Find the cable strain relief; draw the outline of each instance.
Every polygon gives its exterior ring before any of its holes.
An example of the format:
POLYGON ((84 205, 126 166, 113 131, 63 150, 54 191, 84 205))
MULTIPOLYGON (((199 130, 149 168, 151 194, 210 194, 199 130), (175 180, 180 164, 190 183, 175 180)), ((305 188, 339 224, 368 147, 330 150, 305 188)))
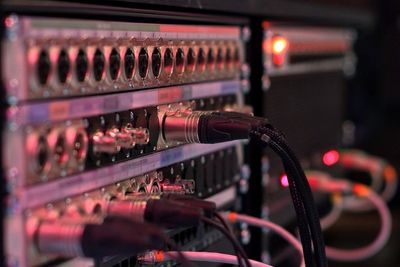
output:
POLYGON ((242 114, 231 112, 215 112, 208 115, 200 117, 199 122, 199 127, 198 132, 200 143, 217 143, 230 141, 244 139, 248 139, 252 126, 251 121, 246 117, 242 114))

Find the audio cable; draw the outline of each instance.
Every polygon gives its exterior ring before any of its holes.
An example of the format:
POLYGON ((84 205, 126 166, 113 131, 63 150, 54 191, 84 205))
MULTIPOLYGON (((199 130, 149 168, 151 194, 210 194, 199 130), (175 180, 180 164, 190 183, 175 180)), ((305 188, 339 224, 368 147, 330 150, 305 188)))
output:
POLYGON ((83 221, 76 223, 72 221, 40 221, 32 234, 32 238, 38 251, 43 254, 53 254, 65 256, 101 257, 120 254, 136 254, 148 249, 163 249, 165 237, 163 233, 158 227, 148 224, 139 223, 125 218, 117 217, 107 217, 101 223, 90 222, 84 223, 83 221))
POLYGON ((344 200, 343 196, 339 193, 333 193, 331 196, 331 204, 332 206, 328 214, 321 218, 320 221, 321 227, 323 231, 329 228, 334 224, 335 224, 340 217, 344 209, 344 200))
MULTIPOLYGON (((177 194, 163 194, 158 197, 169 199, 173 201, 179 202, 182 204, 192 208, 201 209, 205 217, 209 219, 215 219, 220 222, 221 226, 224 227, 226 231, 222 230, 224 235, 230 240, 233 246, 235 254, 238 258, 238 263, 240 267, 244 266, 247 256, 242 249, 239 248, 240 244, 234 241, 235 240, 234 235, 222 216, 217 212, 217 208, 215 203, 210 201, 203 200, 195 198, 189 195, 177 194), (227 236, 230 235, 230 237, 227 236)), ((217 228, 221 230, 220 226, 216 226, 217 228)), ((215 226, 214 221, 212 224, 215 226)))
POLYGON ((296 213, 298 220, 299 231, 303 248, 304 258, 306 266, 313 266, 312 256, 312 245, 314 249, 315 263, 319 266, 326 266, 327 264, 325 252, 325 248, 318 213, 315 206, 313 197, 306 177, 298 160, 285 141, 281 133, 277 132, 272 128, 263 127, 254 132, 255 136, 259 136, 259 140, 263 141, 265 145, 269 145, 273 151, 279 155, 281 159, 288 178, 289 187, 296 213))
MULTIPOLYGON (((362 184, 356 183, 354 184, 342 179, 331 178, 328 174, 312 171, 314 172, 308 172, 308 178, 314 190, 317 190, 330 193, 341 193, 347 195, 352 194, 359 198, 369 201, 374 208, 378 211, 381 222, 381 227, 379 232, 374 241, 364 247, 353 249, 340 249, 327 246, 326 250, 328 258, 338 261, 357 261, 364 260, 376 254, 385 246, 389 239, 391 234, 392 218, 389 210, 384 200, 372 190, 368 187, 362 184)), ((346 202, 344 200, 344 206, 346 206, 346 202)))
MULTIPOLYGON (((233 255, 226 254, 213 252, 202 252, 188 251, 184 251, 183 254, 186 258, 192 261, 202 262, 217 263, 225 264, 238 265, 238 259, 233 255)), ((176 259, 178 255, 178 252, 172 251, 153 251, 145 254, 139 257, 139 262, 143 264, 148 264, 163 263, 163 262, 176 259)), ((270 265, 253 260, 249 260, 251 266, 256 267, 273 267, 270 265)))
MULTIPOLYGON (((372 178, 371 187, 375 192, 380 192, 379 195, 388 203, 396 194, 398 186, 398 175, 396 169, 384 159, 374 156, 359 150, 351 149, 344 149, 337 152, 339 156, 337 162, 339 164, 345 168, 359 170, 368 172, 372 178)), ((351 203, 348 200, 347 207, 352 207, 352 211, 366 211, 372 209, 373 207, 368 201, 354 199, 351 203)), ((327 154, 331 152, 328 151, 327 154)))
POLYGON ((233 247, 237 257, 237 261, 239 264, 239 266, 241 266, 243 261, 244 262, 246 266, 250 267, 252 266, 248 257, 246 253, 233 234, 222 225, 217 222, 214 220, 206 217, 202 217, 203 222, 212 226, 221 232, 231 243, 233 247))
POLYGON ((104 218, 95 218, 90 217, 77 220, 39 221, 32 232, 31 236, 35 246, 39 253, 57 255, 67 257, 86 257, 95 258, 118 255, 136 255, 144 252, 148 250, 163 250, 167 244, 170 249, 175 250, 180 261, 184 266, 191 267, 192 265, 180 250, 178 246, 169 239, 159 227, 151 224, 138 222, 124 217, 108 216, 104 218))
POLYGON ((170 228, 198 226, 197 225, 202 221, 215 227, 224 234, 232 244, 237 255, 241 267, 243 262, 250 266, 244 251, 231 233, 227 231, 217 223, 210 218, 215 213, 216 207, 215 203, 196 199, 189 196, 179 195, 167 194, 154 196, 140 195, 121 201, 111 201, 104 204, 104 213, 108 215, 117 216, 123 216, 139 222, 146 222, 170 228))
POLYGON ((297 218, 305 262, 307 267, 314 266, 314 262, 319 267, 327 266, 324 244, 318 213, 313 198, 307 179, 297 158, 288 145, 283 135, 271 126, 266 119, 235 112, 196 111, 190 112, 176 112, 172 114, 165 114, 162 119, 162 124, 161 128, 162 136, 165 142, 198 143, 216 143, 242 139, 248 139, 262 145, 271 147, 280 157, 288 177, 289 186, 297 218))
POLYGON ((179 202, 167 199, 168 198, 157 198, 150 196, 135 196, 130 199, 128 198, 124 200, 115 200, 107 202, 103 204, 103 213, 107 215, 127 217, 138 222, 146 222, 156 224, 156 225, 169 228, 197 226, 200 222, 203 215, 203 210, 195 206, 190 207, 179 202))
POLYGON ((305 265, 303 254, 302 245, 292 234, 282 227, 270 221, 250 216, 233 212, 225 212, 220 215, 231 223, 245 223, 249 225, 262 228, 271 230, 280 236, 284 239, 296 249, 300 255, 301 261, 300 267, 304 267, 305 265))

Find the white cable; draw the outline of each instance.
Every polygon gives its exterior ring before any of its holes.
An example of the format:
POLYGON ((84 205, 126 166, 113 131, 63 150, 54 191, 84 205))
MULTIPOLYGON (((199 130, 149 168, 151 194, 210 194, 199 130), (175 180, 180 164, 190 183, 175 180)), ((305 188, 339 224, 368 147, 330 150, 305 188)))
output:
MULTIPOLYGON (((189 260, 199 262, 207 262, 227 264, 238 265, 237 255, 232 255, 220 253, 210 252, 203 252, 185 251, 180 252, 189 260)), ((160 252, 163 253, 163 257, 158 257, 165 261, 179 259, 179 252, 175 251, 160 252)), ((273 267, 270 265, 253 260, 250 260, 251 265, 254 267, 273 267)), ((153 263, 160 262, 155 257, 153 263)))
POLYGON ((382 176, 380 175, 382 167, 382 162, 376 158, 369 155, 363 151, 354 149, 348 149, 340 151, 340 156, 341 160, 340 161, 344 167, 348 167, 363 171, 368 171, 371 176, 371 183, 369 186, 376 192, 378 192, 382 186, 383 182, 382 176), (372 161, 380 167, 373 171, 367 167, 371 167, 369 163, 367 165, 368 159, 372 161), (346 166, 346 160, 348 165, 350 166, 346 166), (350 165, 348 162, 350 159, 350 165))
MULTIPOLYGON (((373 209, 373 205, 365 199, 361 199, 350 196, 351 197, 346 197, 345 206, 344 204, 344 209, 355 212, 358 212, 369 211, 373 209)), ((383 191, 379 194, 385 202, 389 202, 395 195, 397 192, 398 183, 398 179, 397 176, 393 178, 384 177, 385 179, 384 187, 383 191)), ((386 165, 385 169, 386 168, 394 168, 390 165, 386 165)))
MULTIPOLYGON (((357 261, 366 259, 378 253, 386 244, 390 236, 391 232, 392 218, 389 210, 384 200, 377 194, 367 186, 360 184, 352 184, 347 182, 343 179, 339 179, 333 178, 326 173, 315 171, 308 171, 306 174, 312 188, 325 192, 331 193, 338 192, 349 193, 351 192, 355 194, 357 198, 370 202, 370 206, 375 207, 379 214, 381 222, 381 228, 378 235, 370 245, 355 249, 339 249, 326 246, 326 253, 328 258, 339 261, 357 261)), ((348 208, 348 207, 344 202, 344 207, 348 208)))
POLYGON ((230 222, 241 222, 246 223, 250 225, 266 229, 269 229, 279 235, 289 243, 299 252, 301 259, 301 267, 305 267, 305 262, 304 262, 302 246, 299 240, 295 238, 292 234, 282 227, 270 221, 265 220, 258 218, 242 214, 232 213, 226 212, 228 213, 222 213, 221 215, 230 222))
POLYGON ((381 194, 382 198, 387 202, 389 202, 396 194, 397 193, 398 181, 397 173, 394 167, 388 163, 386 163, 386 165, 383 171, 383 175, 385 179, 385 186, 381 194))
POLYGON ((371 190, 365 196, 377 210, 380 216, 381 224, 381 228, 378 235, 373 242, 369 245, 360 248, 354 249, 340 249, 326 246, 326 252, 329 259, 340 261, 358 261, 366 259, 374 255, 380 251, 386 244, 389 239, 391 232, 392 222, 392 218, 389 210, 387 206, 380 196, 371 190))
POLYGON ((328 214, 324 216, 324 217, 320 219, 320 222, 322 230, 325 230, 332 226, 340 217, 343 211, 343 205, 344 207, 342 196, 333 196, 332 205, 332 207, 328 214))
MULTIPOLYGON (((343 158, 341 162, 345 167, 346 158, 351 161, 350 166, 356 169, 368 171, 370 173, 372 180, 370 187, 376 192, 381 192, 379 194, 387 203, 393 198, 397 191, 398 181, 396 170, 387 162, 377 157, 371 156, 361 151, 355 150, 345 150, 340 153, 343 158), (382 183, 383 185, 383 190, 381 191, 382 183), (389 170, 389 174, 385 173, 389 170), (373 166, 378 166, 374 168, 373 166)), ((350 196, 346 198, 344 209, 353 211, 354 212, 360 212, 372 210, 374 208, 369 201, 350 196)))

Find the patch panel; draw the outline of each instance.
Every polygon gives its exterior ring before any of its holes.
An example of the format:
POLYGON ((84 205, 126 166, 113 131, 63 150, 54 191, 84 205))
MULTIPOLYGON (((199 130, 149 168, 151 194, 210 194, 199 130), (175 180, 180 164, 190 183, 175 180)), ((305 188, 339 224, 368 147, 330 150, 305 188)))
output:
MULTIPOLYGON (((8 105, 4 124, 2 153, 7 186, 9 190, 5 228, 6 266, 82 266, 83 262, 93 266, 137 266, 136 258, 118 256, 91 260, 80 258, 61 258, 56 255, 40 255, 32 241, 32 234, 41 220, 80 221, 98 221, 106 205, 116 200, 131 200, 146 196, 158 196, 162 193, 187 194, 202 198, 213 198, 220 208, 232 204, 236 196, 236 184, 240 177, 239 169, 243 160, 242 143, 238 141, 219 144, 186 144, 166 139, 160 130, 165 116, 171 112, 184 113, 203 110, 243 110, 242 84, 249 76, 242 73, 244 54, 244 41, 241 35, 241 26, 232 24, 226 25, 206 24, 192 25, 185 23, 181 25, 87 20, 83 19, 34 17, 11 14, 6 16, 5 33, 2 43, 2 75, 8 105)), ((221 234, 202 225, 197 229, 174 229, 167 233, 187 249, 203 249, 221 239, 221 234)))
POLYGON ((27 180, 29 184, 41 182, 46 182, 50 179, 58 177, 64 177, 70 174, 84 170, 87 156, 89 143, 85 125, 82 121, 70 121, 66 123, 58 123, 51 126, 28 127, 26 130, 26 140, 25 144, 27 169, 31 179, 27 180))
MULTIPOLYGON (((191 159, 133 177, 89 191, 79 195, 71 196, 63 200, 59 199, 53 202, 49 202, 26 210, 25 215, 26 228, 29 235, 38 222, 44 220, 85 220, 97 215, 100 216, 106 208, 107 203, 118 200, 134 200, 141 197, 150 195, 157 196, 162 193, 189 194, 195 194, 200 197, 204 198, 208 196, 222 191, 234 185, 239 178, 239 163, 237 155, 238 151, 232 147, 217 152, 203 155, 197 158, 191 159), (231 169, 230 176, 224 176, 219 179, 225 181, 221 184, 215 181, 217 180, 206 181, 210 172, 216 172, 219 168, 226 169, 231 169), (222 160, 221 165, 211 164, 212 165, 205 164, 204 158, 214 157, 219 152, 222 160), (190 171, 191 168, 197 169, 200 168, 204 169, 203 173, 190 171)), ((198 231, 209 231, 212 229, 201 229, 189 228, 191 229, 173 230, 172 238, 177 240, 180 245, 186 245, 195 240, 198 235, 198 231)), ((46 255, 39 255, 35 250, 33 241, 28 239, 28 241, 31 253, 28 259, 30 263, 42 264, 56 258, 46 255)))
MULTIPOLYGON (((28 185, 46 182, 55 179, 64 177, 68 175, 120 162, 179 145, 179 142, 165 142, 160 132, 162 118, 166 112, 182 112, 195 109, 195 101, 187 101, 155 107, 149 107, 96 116, 78 120, 73 120, 62 123, 57 123, 49 125, 36 125, 32 127, 27 127, 25 134, 26 161, 28 165, 28 185)), ((229 95, 216 98, 202 99, 202 102, 214 104, 205 106, 213 110, 222 110, 236 99, 236 95, 229 95)))
POLYGON ((239 78, 244 56, 243 47, 239 27, 219 26, 192 26, 133 23, 81 20, 70 20, 9 16, 7 21, 12 21, 7 29, 7 38, 4 43, 5 55, 4 63, 9 65, 28 66, 23 71, 5 70, 4 76, 6 81, 8 93, 12 100, 37 99, 96 94, 187 83, 239 78), (16 59, 15 54, 19 55, 16 59))

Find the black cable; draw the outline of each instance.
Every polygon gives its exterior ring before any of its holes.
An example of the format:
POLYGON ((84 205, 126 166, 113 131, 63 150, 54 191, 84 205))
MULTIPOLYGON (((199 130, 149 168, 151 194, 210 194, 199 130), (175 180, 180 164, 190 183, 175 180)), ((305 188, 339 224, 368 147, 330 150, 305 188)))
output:
POLYGON ((164 241, 169 248, 177 252, 179 256, 179 260, 182 264, 184 266, 189 267, 193 267, 193 265, 186 257, 182 252, 178 245, 174 243, 171 239, 166 236, 165 235, 164 241))
POLYGON ((183 121, 181 115, 177 116, 173 115, 164 117, 163 133, 166 140, 187 142, 188 143, 217 143, 241 139, 250 139, 258 141, 264 146, 268 145, 279 155, 288 175, 291 194, 297 217, 299 224, 299 229, 303 246, 305 261, 308 267, 314 266, 314 260, 318 267, 325 267, 327 262, 324 248, 324 244, 317 210, 314 201, 307 179, 297 158, 288 145, 283 135, 270 124, 267 119, 251 116, 247 114, 232 112, 194 112, 186 114, 187 119, 183 121), (315 254, 312 253, 312 244, 314 247, 315 254))
MULTIPOLYGON (((232 234, 233 234, 232 230, 229 226, 225 220, 218 212, 214 212, 213 215, 218 221, 220 221, 222 226, 228 231, 232 234)), ((236 248, 237 247, 234 247, 234 251, 237 256, 239 252, 238 251, 236 248)), ((239 261, 239 266, 242 267, 243 267, 243 262, 241 261, 239 261)))
POLYGON ((247 267, 251 267, 251 264, 245 252, 234 236, 220 224, 213 220, 206 217, 202 217, 202 221, 216 228, 224 234, 232 244, 236 252, 237 251, 238 252, 237 256, 238 260, 238 263, 240 263, 242 259, 246 264, 247 267))
POLYGON ((224 228, 232 233, 232 230, 231 229, 223 217, 217 212, 216 212, 213 214, 215 218, 219 221, 220 221, 220 222, 224 228))
MULTIPOLYGON (((296 185, 300 193, 301 198, 304 206, 304 210, 308 219, 308 223, 309 229, 311 236, 311 240, 313 241, 315 253, 315 259, 318 266, 327 266, 323 263, 323 259, 321 257, 321 248, 324 249, 320 242, 323 242, 322 235, 318 235, 318 229, 315 224, 315 221, 320 219, 314 215, 316 214, 312 211, 314 206, 310 200, 307 195, 308 195, 304 187, 304 183, 299 178, 296 182, 296 185)), ((293 160, 285 157, 285 152, 275 143, 271 141, 270 145, 273 150, 283 157, 286 162, 289 163, 293 160)), ((288 167, 289 164, 285 164, 285 170, 288 174, 288 177, 299 177, 299 174, 295 167, 294 168, 292 162, 292 167, 288 167), (292 174, 292 168, 294 169, 292 174)))
MULTIPOLYGON (((269 143, 274 152, 281 156, 282 162, 286 173, 288 177, 289 187, 292 199, 296 214, 301 241, 303 249, 304 258, 306 266, 314 266, 313 258, 314 258, 311 244, 312 240, 309 225, 309 220, 307 214, 307 209, 304 205, 304 201, 301 196, 304 192, 302 193, 294 179, 293 180, 294 175, 297 175, 297 172, 293 173, 293 162, 291 166, 287 164, 293 160, 284 160, 285 157, 282 158, 283 151, 280 151, 280 147, 275 145, 271 139, 269 143)), ((272 125, 268 124, 267 127, 272 131, 276 132, 276 134, 283 137, 283 134, 276 130, 272 125)))
POLYGON ((265 132, 271 135, 275 139, 277 139, 277 144, 272 144, 282 148, 282 152, 289 158, 291 163, 295 165, 295 170, 300 177, 299 181, 302 192, 303 190, 305 203, 309 208, 305 210, 307 211, 310 218, 310 228, 313 240, 315 240, 314 245, 314 249, 317 256, 317 263, 321 266, 326 266, 326 258, 324 246, 324 242, 320 225, 318 212, 315 206, 312 192, 305 174, 300 164, 295 155, 288 145, 286 141, 281 134, 278 134, 266 128, 265 132))
MULTIPOLYGON (((268 137, 263 141, 273 149, 281 158, 284 163, 285 170, 288 176, 289 184, 295 184, 296 188, 290 187, 291 191, 299 191, 301 200, 302 200, 304 206, 304 210, 308 219, 309 231, 310 231, 315 253, 315 259, 318 266, 327 266, 326 257, 324 247, 324 243, 320 226, 319 221, 318 213, 316 209, 310 187, 299 162, 281 134, 271 129, 269 129, 264 127, 259 129, 260 132, 268 137)), ((304 229, 302 230, 299 225, 300 234, 302 235, 302 245, 305 237, 304 229)), ((309 247, 307 243, 307 246, 303 248, 305 253, 305 258, 308 253, 309 247)), ((255 135, 262 140, 263 138, 260 138, 260 133, 255 133, 255 135)), ((310 264, 310 261, 306 260, 306 265, 310 264)))
POLYGON ((298 227, 300 235, 300 240, 302 244, 304 257, 305 262, 306 266, 313 266, 314 264, 313 259, 313 255, 311 243, 312 243, 310 230, 308 226, 309 224, 307 216, 303 202, 299 195, 299 193, 296 185, 290 177, 292 177, 291 170, 286 167, 285 171, 287 175, 289 183, 289 188, 296 214, 298 227))

